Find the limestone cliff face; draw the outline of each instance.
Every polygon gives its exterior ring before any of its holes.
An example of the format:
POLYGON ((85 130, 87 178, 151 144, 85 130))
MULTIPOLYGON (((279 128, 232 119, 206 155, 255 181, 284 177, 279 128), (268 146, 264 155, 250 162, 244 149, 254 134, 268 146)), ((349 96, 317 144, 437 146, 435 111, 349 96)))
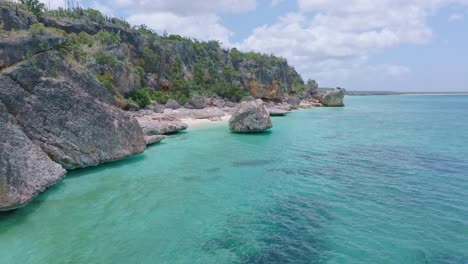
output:
POLYGON ((65 170, 58 164, 52 161, 40 147, 32 142, 22 130, 21 126, 17 123, 15 118, 8 112, 4 104, 0 100, 0 211, 8 210, 20 207, 26 204, 46 188, 60 180, 65 174, 65 170))
POLYGON ((146 145, 142 130, 135 119, 125 112, 113 106, 114 98, 110 93, 94 76, 71 59, 62 58, 56 51, 45 51, 0 71, 0 211, 16 208, 25 204, 46 188, 61 179, 67 169, 71 169, 92 166, 105 162, 121 159, 144 151, 146 145))

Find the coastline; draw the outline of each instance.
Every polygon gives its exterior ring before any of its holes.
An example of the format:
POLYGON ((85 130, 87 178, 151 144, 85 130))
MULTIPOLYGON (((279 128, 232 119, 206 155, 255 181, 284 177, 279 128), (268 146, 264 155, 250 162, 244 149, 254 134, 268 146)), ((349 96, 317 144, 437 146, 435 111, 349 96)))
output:
POLYGON ((184 123, 187 124, 189 128, 195 127, 199 127, 206 126, 212 124, 214 124, 227 123, 231 117, 231 115, 225 115, 227 116, 223 116, 216 120, 212 119, 211 120, 207 118, 200 119, 190 118, 183 118, 179 119, 184 123))

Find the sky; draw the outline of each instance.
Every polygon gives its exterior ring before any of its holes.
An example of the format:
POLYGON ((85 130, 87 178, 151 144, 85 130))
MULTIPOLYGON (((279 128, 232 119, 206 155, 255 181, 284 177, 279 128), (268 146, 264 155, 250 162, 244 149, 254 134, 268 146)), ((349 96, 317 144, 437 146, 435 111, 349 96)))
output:
MULTIPOLYGON (((255 51, 285 57, 305 79, 315 79, 321 87, 342 87, 352 90, 410 91, 468 91, 468 0, 265 0, 184 0, 81 0, 80 5, 97 9, 106 14, 122 18, 135 25, 145 24, 159 33, 177 34, 202 40, 219 40, 225 48, 236 47, 243 51, 255 51)), ((64 6, 64 0, 41 0, 52 7, 64 6)))

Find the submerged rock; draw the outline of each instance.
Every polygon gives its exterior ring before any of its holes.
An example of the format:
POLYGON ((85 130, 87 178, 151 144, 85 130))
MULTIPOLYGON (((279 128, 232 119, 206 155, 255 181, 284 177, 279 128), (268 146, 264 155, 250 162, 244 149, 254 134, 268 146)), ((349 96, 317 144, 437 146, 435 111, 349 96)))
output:
POLYGON ((155 144, 160 142, 166 138, 166 136, 162 135, 153 135, 149 136, 145 136, 145 139, 146 145, 150 145, 155 144))
POLYGON ((170 134, 185 130, 188 128, 188 125, 182 122, 178 119, 173 117, 165 116, 161 114, 156 114, 152 115, 145 115, 137 117, 136 118, 142 129, 145 135, 149 136, 154 135, 159 135, 170 134))
POLYGON ((256 100, 251 102, 244 102, 237 106, 229 122, 229 126, 230 130, 234 132, 245 133, 253 133, 262 132, 271 128, 272 128, 272 124, 269 113, 261 100, 256 100))
POLYGON ((340 107, 344 106, 343 100, 344 100, 346 90, 341 88, 337 88, 335 89, 327 92, 323 95, 321 99, 321 103, 325 106, 329 106, 340 107))
POLYGON ((289 111, 282 109, 274 107, 268 107, 266 108, 270 115, 271 116, 284 116, 288 114, 289 112, 289 111))
POLYGON ((66 171, 58 164, 54 162, 42 151, 40 147, 32 142, 17 123, 14 117, 9 114, 4 104, 0 100, 0 202, 0 211, 10 210, 23 206, 32 200, 41 192, 58 181, 65 175, 66 171))

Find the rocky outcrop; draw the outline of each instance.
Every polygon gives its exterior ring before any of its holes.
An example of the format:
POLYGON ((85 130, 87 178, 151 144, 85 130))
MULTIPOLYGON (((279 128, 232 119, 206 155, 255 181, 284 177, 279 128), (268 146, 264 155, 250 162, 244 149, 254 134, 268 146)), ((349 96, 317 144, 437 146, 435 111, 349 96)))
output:
POLYGON ((344 102, 343 101, 346 93, 345 89, 341 88, 337 88, 330 91, 328 91, 322 96, 320 101, 324 106, 333 107, 340 107, 344 106, 344 102))
POLYGON ((30 25, 37 22, 36 17, 29 12, 23 7, 19 5, 6 1, 1 0, 0 3, 0 24, 3 24, 3 29, 8 31, 15 30, 25 30, 29 29, 30 25))
POLYGON ((205 98, 203 96, 196 94, 195 94, 191 96, 190 103, 195 109, 202 109, 207 107, 207 103, 205 102, 205 98))
POLYGON ((229 122, 229 127, 231 131, 241 133, 255 133, 262 132, 271 128, 272 128, 272 124, 269 113, 261 100, 257 100, 250 102, 243 102, 237 106, 229 122))
POLYGON ((15 36, 1 37, 0 40, 0 71, 1 69, 19 62, 25 59, 29 58, 38 53, 49 50, 64 42, 66 39, 58 34, 42 34, 37 36, 33 36, 27 32, 18 32, 15 36))
POLYGON ((166 138, 166 136, 162 135, 151 135, 149 136, 145 136, 145 141, 147 145, 152 145, 160 142, 166 138))
POLYGON ((0 100, 4 102, 10 114, 12 114, 27 136, 36 144, 54 161, 67 169, 71 169, 92 166, 105 162, 117 160, 139 153, 143 152, 146 146, 142 131, 137 122, 126 113, 111 105, 114 101, 112 96, 89 72, 59 57, 56 52, 49 51, 35 56, 29 60, 20 63, 2 72, 0 83, 0 100))
POLYGON ((42 151, 40 147, 32 142, 24 132, 13 116, 9 114, 4 104, 0 100, 0 202, 0 211, 11 210, 23 206, 29 202, 48 187, 61 179, 65 174, 65 170, 58 164, 54 162, 42 151))
POLYGON ((293 109, 299 109, 301 101, 299 98, 295 97, 288 97, 286 100, 286 101, 290 106, 293 109))
POLYGON ((170 100, 166 103, 165 107, 171 109, 177 109, 181 108, 180 104, 176 101, 172 99, 170 100))
POLYGON ((182 122, 178 119, 174 117, 166 116, 162 114, 153 114, 151 115, 143 115, 135 116, 145 135, 149 136, 156 135, 163 135, 176 133, 187 129, 188 125, 182 122))
POLYGON ((289 112, 289 111, 275 107, 268 106, 267 108, 266 106, 267 111, 269 112, 270 116, 284 116, 288 114, 289 112))

